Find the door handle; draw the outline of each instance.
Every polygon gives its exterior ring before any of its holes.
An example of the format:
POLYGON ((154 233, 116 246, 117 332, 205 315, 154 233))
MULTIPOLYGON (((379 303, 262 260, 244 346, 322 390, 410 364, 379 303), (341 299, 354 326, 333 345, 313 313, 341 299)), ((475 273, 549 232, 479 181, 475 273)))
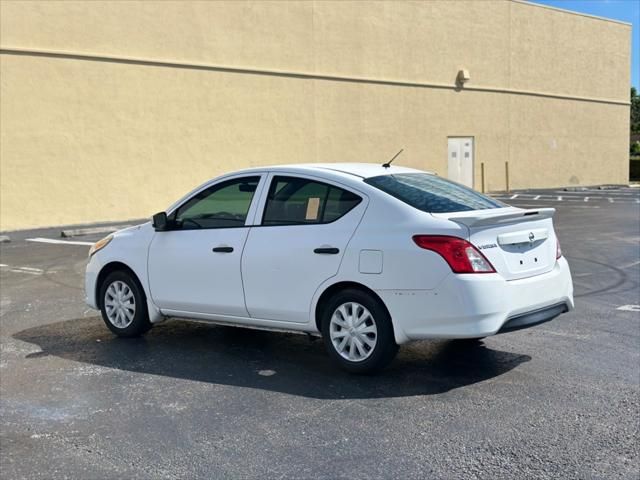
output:
POLYGON ((314 249, 314 253, 319 254, 337 254, 339 253, 339 249, 334 247, 327 247, 325 248, 318 248, 314 249))
POLYGON ((213 248, 212 251, 218 253, 230 253, 234 251, 233 247, 227 246, 219 246, 213 248))

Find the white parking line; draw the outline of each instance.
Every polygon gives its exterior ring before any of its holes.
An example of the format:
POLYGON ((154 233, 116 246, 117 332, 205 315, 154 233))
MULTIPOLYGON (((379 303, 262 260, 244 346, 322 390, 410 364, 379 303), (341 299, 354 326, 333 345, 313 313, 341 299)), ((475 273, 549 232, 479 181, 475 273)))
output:
POLYGON ((538 195, 534 197, 534 200, 538 200, 540 197, 540 195, 538 195))
POLYGON ((583 198, 585 199, 582 201, 587 202, 588 202, 589 198, 588 196, 583 198))
POLYGON ((79 245, 90 246, 94 244, 94 242, 74 241, 68 241, 64 240, 52 239, 37 237, 39 238, 34 238, 26 239, 26 241, 33 242, 45 243, 58 244, 79 245))
POLYGON ((640 305, 624 305, 619 307, 615 310, 627 311, 638 312, 640 312, 640 305))
POLYGON ((514 199, 518 197, 520 195, 518 194, 514 194, 514 195, 510 197, 510 199, 514 199))
POLYGON ((557 199, 558 201, 562 201, 563 197, 562 196, 558 196, 557 199))
POLYGON ((12 268, 8 271, 15 273, 20 273, 34 275, 41 275, 42 273, 43 272, 38 272, 26 271, 19 268, 12 268))
POLYGON ((640 264, 640 260, 618 267, 620 269, 624 269, 632 267, 637 265, 640 264))
POLYGON ((4 264, 0 264, 1 269, 2 268, 7 268, 10 272, 27 274, 34 275, 41 275, 45 272, 41 269, 30 267, 12 267, 8 265, 4 264))
POLYGON ((42 273, 43 271, 42 269, 30 267, 15 267, 21 270, 29 271, 38 273, 42 273))

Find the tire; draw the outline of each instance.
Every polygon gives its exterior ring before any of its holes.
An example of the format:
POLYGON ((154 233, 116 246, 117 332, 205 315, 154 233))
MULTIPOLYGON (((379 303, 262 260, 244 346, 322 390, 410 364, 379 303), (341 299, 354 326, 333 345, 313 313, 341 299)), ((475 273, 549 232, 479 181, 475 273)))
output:
POLYGON ((102 318, 108 328, 119 337, 135 337, 146 333, 152 326, 149 320, 145 293, 137 279, 131 274, 125 271, 114 271, 107 276, 100 287, 99 299, 102 318))
POLYGON ((360 374, 369 374, 378 372, 388 365, 395 357, 399 348, 395 341, 392 323, 388 312, 378 299, 363 291, 353 289, 349 289, 338 293, 330 298, 322 310, 321 330, 325 346, 331 359, 343 369, 351 373, 360 374))

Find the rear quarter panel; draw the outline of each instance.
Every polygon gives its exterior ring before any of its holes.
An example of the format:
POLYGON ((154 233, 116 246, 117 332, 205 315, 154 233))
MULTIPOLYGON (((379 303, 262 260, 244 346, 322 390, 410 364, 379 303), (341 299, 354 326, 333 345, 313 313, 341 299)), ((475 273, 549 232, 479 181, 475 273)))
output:
POLYGON ((451 271, 447 263, 437 253, 419 248, 411 238, 417 234, 450 235, 466 238, 468 234, 467 228, 446 220, 436 219, 431 215, 408 206, 393 197, 387 199, 371 199, 369 207, 348 246, 339 272, 340 276, 363 284, 374 290, 427 290, 435 288, 451 271), (363 273, 361 266, 361 254, 366 251, 381 251, 382 263, 379 273, 363 273))
MULTIPOLYGON (((381 199, 375 192, 369 196, 369 205, 347 248, 337 275, 324 282, 316 291, 310 309, 310 324, 315 327, 315 312, 318 300, 324 291, 332 285, 342 282, 355 282, 361 284, 374 291, 382 298, 406 299, 419 297, 427 299, 439 294, 437 287, 452 275, 450 268, 444 259, 437 253, 419 248, 412 240, 414 234, 450 235, 468 238, 468 228, 445 219, 438 219, 427 213, 417 210, 386 194, 381 199), (375 273, 363 273, 361 266, 361 253, 365 251, 368 258, 372 252, 381 252, 377 255, 382 258, 380 268, 368 270, 375 273)), ((385 302, 393 321, 396 340, 400 344, 409 340, 404 334, 404 325, 407 314, 404 308, 394 308, 395 302, 385 302)), ((431 313, 426 309, 420 314, 428 317, 431 313)), ((400 301, 399 305, 403 306, 408 302, 400 301)), ((411 316, 415 316, 416 312, 411 312, 411 316)))

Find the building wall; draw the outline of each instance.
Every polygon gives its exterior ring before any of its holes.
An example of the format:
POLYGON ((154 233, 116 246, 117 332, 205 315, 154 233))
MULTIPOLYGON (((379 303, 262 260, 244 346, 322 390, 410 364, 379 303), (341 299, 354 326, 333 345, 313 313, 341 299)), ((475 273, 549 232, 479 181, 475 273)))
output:
POLYGON ((505 161, 509 162, 511 188, 622 183, 628 180, 628 155, 630 26, 514 1, 348 2, 119 2, 1 1, 0 10, 0 230, 147 217, 208 178, 227 171, 249 166, 298 162, 364 161, 382 163, 402 148, 406 149, 397 162, 447 175, 447 136, 475 137, 475 187, 480 189, 480 163, 485 164, 485 189, 505 189, 505 161), (459 69, 468 69, 472 78, 464 88, 456 88, 455 79, 459 69))

